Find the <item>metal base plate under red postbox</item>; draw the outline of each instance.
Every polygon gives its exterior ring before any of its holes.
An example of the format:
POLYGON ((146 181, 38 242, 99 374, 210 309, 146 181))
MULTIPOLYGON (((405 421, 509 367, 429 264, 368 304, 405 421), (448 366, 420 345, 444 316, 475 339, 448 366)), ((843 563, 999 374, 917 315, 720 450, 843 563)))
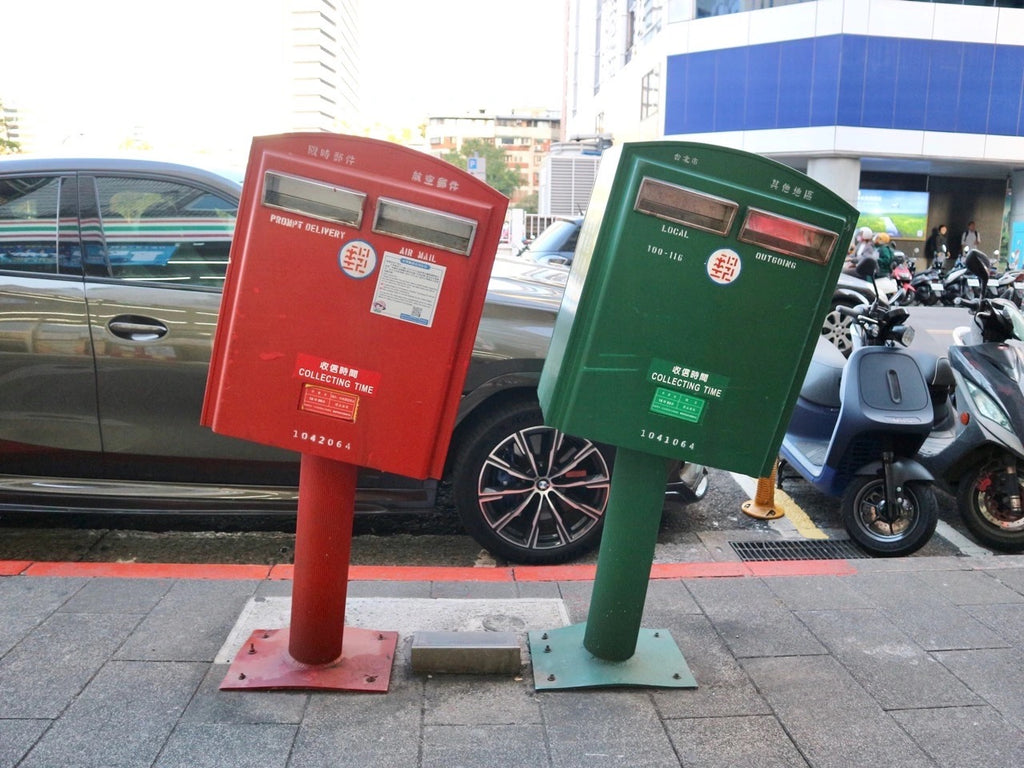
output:
POLYGON ((309 665, 296 661, 288 652, 289 628, 254 631, 238 652, 220 688, 226 690, 308 689, 386 693, 389 687, 392 667, 398 640, 398 632, 344 627, 342 655, 333 662, 322 665, 309 665))

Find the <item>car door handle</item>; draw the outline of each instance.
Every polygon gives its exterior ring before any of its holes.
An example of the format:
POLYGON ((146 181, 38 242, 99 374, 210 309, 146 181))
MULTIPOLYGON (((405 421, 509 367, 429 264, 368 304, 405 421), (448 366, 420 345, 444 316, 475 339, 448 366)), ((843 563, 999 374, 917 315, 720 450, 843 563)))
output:
POLYGON ((111 333, 117 337, 132 341, 152 341, 162 337, 167 334, 168 330, 167 326, 156 320, 149 318, 127 315, 113 317, 108 323, 107 326, 111 333))

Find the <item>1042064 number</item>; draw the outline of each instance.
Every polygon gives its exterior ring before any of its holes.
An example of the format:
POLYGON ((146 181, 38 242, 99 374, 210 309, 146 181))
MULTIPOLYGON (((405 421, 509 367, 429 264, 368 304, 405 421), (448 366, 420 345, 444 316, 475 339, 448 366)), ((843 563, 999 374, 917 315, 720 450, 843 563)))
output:
POLYGON ((343 440, 334 438, 326 435, 297 430, 293 430, 293 438, 316 445, 347 451, 351 450, 351 443, 343 440))

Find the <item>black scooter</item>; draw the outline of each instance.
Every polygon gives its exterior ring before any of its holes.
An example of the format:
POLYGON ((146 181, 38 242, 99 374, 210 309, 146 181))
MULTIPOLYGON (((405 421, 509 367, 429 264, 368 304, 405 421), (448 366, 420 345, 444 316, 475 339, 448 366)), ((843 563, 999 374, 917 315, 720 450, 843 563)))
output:
MULTIPOLYGON (((818 343, 783 441, 778 475, 780 483, 789 467, 820 491, 842 499, 842 519, 850 537, 872 554, 883 556, 909 555, 930 540, 937 523, 937 504, 930 474, 914 457, 932 429, 934 414, 929 389, 930 378, 922 373, 922 363, 932 379, 937 360, 896 346, 909 344, 914 331, 903 323, 909 317, 905 308, 889 305, 879 293, 872 304, 838 310, 853 319, 854 349, 848 360, 827 341, 818 343)), ((857 268, 864 278, 872 277, 878 264, 872 258, 864 258, 857 268)))
MULTIPOLYGON (((933 386, 933 397, 942 403, 936 411, 935 431, 921 447, 917 459, 933 473, 942 489, 957 496, 960 514, 970 531, 984 544, 1005 551, 1024 551, 1024 507, 1022 503, 1024 465, 1024 317, 1011 300, 997 298, 982 298, 962 301, 973 315, 971 326, 954 330, 954 345, 949 348, 949 361, 955 380, 955 391, 949 398, 933 386)), ((966 266, 981 284, 983 297, 990 273, 989 259, 976 249, 967 256, 966 266)))

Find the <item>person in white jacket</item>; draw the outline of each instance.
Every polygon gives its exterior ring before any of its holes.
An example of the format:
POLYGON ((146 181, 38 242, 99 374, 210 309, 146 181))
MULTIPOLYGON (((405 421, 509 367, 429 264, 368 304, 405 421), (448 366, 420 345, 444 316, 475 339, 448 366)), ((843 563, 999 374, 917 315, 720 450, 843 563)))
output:
POLYGON ((970 221, 967 225, 967 229, 963 232, 961 240, 962 250, 969 250, 975 248, 980 248, 981 238, 974 221, 970 221))

